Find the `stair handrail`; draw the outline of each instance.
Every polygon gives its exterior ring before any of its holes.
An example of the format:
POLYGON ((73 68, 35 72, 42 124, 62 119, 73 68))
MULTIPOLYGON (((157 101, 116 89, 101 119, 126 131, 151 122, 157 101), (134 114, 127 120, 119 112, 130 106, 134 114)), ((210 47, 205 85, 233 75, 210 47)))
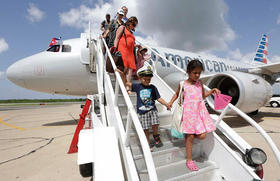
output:
MULTIPOLYGON (((117 68, 111 54, 109 49, 103 37, 102 36, 102 40, 108 56, 113 68, 115 76, 116 76, 116 84, 120 87, 126 104, 128 109, 128 116, 127 123, 125 124, 130 125, 132 120, 133 124, 134 122, 134 126, 138 135, 141 146, 143 151, 145 163, 146 163, 148 173, 150 181, 156 181, 158 180, 154 163, 150 149, 145 135, 139 120, 129 96, 123 83, 119 72, 114 70, 118 69, 117 68)), ((123 144, 127 147, 128 147, 128 139, 130 139, 129 129, 126 130, 126 137, 123 144)), ((118 90, 115 96, 116 97, 118 97, 118 90)))
MULTIPOLYGON (((233 105, 232 104, 228 104, 228 107, 225 108, 220 115, 220 116, 216 125, 217 126, 225 115, 228 110, 228 108, 232 109, 234 111, 249 123, 254 127, 256 128, 258 132, 262 135, 272 150, 278 162, 278 163, 280 167, 280 154, 279 150, 269 135, 264 131, 262 127, 261 127, 251 118, 239 109, 233 105)), ((144 44, 137 40, 136 40, 140 45, 144 45, 145 47, 156 55, 156 58, 155 65, 157 65, 158 57, 162 58, 165 62, 170 64, 179 71, 185 74, 187 73, 165 57, 160 54, 154 50, 149 46, 144 44)), ((206 90, 210 90, 209 86, 203 85, 206 90)), ((154 67, 156 71, 156 66, 154 66, 154 67)))
MULTIPOLYGON (((101 117, 101 119, 103 126, 106 126, 107 124, 105 116, 104 99, 104 72, 103 66, 104 68, 104 61, 95 61, 95 67, 97 67, 96 69, 97 85, 98 91, 99 105, 101 117)), ((98 55, 97 56, 103 57, 102 49, 101 48, 100 43, 98 43, 96 42, 97 51, 96 51, 98 55)), ((90 41, 90 43, 95 43, 91 41, 90 41)))

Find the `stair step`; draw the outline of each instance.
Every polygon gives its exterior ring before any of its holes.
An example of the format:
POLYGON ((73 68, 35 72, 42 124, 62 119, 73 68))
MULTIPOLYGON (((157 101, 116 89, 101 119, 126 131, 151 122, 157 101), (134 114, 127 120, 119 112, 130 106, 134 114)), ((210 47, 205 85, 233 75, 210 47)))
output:
MULTIPOLYGON (((163 142, 169 141, 173 139, 171 136, 170 131, 169 129, 159 129, 159 132, 162 143, 163 142)), ((131 129, 130 138, 130 145, 132 145, 132 146, 136 144, 139 144, 139 140, 137 135, 136 134, 133 129, 131 129)), ((150 134, 150 140, 152 141, 154 140, 152 134, 150 134)))
MULTIPOLYGON (((217 170, 218 168, 216 164, 210 161, 205 161, 204 158, 196 158, 198 159, 194 159, 197 166, 198 166, 199 170, 194 172, 191 172, 186 166, 186 160, 183 160, 167 165, 156 168, 156 171, 158 176, 158 180, 161 181, 185 181, 183 180, 190 181, 195 181, 199 180, 204 181, 222 181, 222 177, 218 175, 217 170)), ((140 178, 141 181, 144 181, 149 180, 147 170, 141 170, 139 174, 140 178)))
MULTIPOLYGON (((153 150, 152 155, 155 166, 156 167, 160 167, 162 166, 171 164, 175 162, 181 161, 186 159, 186 151, 184 142, 180 141, 176 146, 171 143, 172 142, 167 143, 165 142, 163 147, 161 148, 157 148, 153 147, 153 150)), ((136 165, 137 169, 140 170, 146 169, 146 166, 144 158, 142 153, 138 151, 139 154, 134 156, 134 158, 136 165)), ((197 143, 193 145, 192 155, 194 159, 200 157, 200 145, 201 144, 197 143)))

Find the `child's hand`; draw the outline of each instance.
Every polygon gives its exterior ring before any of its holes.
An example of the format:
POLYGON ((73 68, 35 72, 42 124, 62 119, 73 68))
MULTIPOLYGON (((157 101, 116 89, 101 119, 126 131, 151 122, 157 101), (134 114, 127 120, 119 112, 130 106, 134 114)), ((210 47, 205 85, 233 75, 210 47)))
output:
POLYGON ((171 110, 171 106, 168 104, 166 104, 167 110, 171 110))
POLYGON ((214 87, 211 91, 214 93, 215 91, 216 94, 220 94, 221 93, 219 89, 215 88, 214 87))
POLYGON ((168 105, 171 109, 173 104, 171 102, 170 101, 168 104, 168 105))

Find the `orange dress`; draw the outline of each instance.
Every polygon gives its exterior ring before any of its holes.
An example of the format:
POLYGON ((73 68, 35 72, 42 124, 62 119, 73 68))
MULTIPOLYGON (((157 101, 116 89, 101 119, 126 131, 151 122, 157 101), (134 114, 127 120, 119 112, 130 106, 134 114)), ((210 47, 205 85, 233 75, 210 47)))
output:
POLYGON ((121 53, 124 65, 124 67, 130 68, 134 70, 136 69, 135 60, 134 52, 135 38, 133 34, 125 28, 125 32, 124 32, 126 36, 126 41, 123 33, 119 41, 118 46, 118 51, 122 52, 121 53))

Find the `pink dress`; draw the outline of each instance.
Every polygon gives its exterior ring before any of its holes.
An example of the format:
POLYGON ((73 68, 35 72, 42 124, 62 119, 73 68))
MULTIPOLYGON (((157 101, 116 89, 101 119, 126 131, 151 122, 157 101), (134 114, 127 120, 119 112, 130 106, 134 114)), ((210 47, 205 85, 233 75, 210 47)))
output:
POLYGON ((214 123, 207 110, 202 97, 202 87, 200 83, 200 81, 198 81, 193 85, 188 85, 185 80, 183 87, 184 92, 183 111, 183 120, 182 124, 183 132, 187 134, 202 134, 202 133, 214 131, 216 129, 214 123))

